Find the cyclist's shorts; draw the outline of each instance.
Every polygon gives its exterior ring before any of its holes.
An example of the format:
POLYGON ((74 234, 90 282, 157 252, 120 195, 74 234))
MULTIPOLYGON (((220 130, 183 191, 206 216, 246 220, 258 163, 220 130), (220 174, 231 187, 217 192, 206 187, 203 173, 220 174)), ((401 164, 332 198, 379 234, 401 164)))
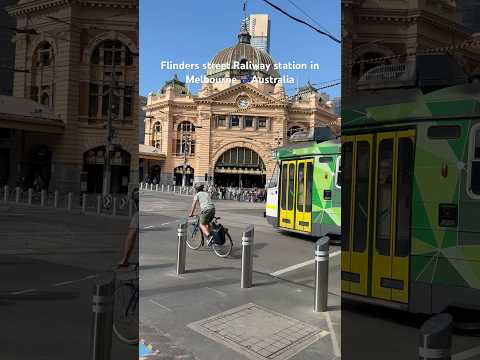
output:
POLYGON ((205 225, 209 224, 213 219, 213 218, 215 215, 215 208, 210 208, 201 212, 200 217, 200 224, 205 225))

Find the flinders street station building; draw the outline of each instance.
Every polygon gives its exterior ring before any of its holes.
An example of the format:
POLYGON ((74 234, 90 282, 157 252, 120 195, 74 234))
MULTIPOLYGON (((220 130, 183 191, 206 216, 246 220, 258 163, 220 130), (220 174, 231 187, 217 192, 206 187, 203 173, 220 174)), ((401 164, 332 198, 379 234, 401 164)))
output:
POLYGON ((219 185, 225 186, 262 187, 274 170, 275 162, 272 158, 272 150, 280 146, 286 145, 291 134, 318 126, 331 126, 338 134, 341 120, 334 114, 332 105, 310 83, 300 88, 294 96, 286 96, 281 75, 275 66, 275 62, 268 53, 250 45, 250 36, 244 27, 238 36, 238 44, 220 51, 212 59, 204 77, 210 80, 203 82, 201 89, 196 95, 189 92, 187 86, 175 76, 163 86, 159 92, 149 94, 147 99, 145 123, 145 141, 140 147, 140 177, 143 181, 156 182, 161 184, 188 185, 208 179, 219 185), (241 63, 246 66, 234 66, 241 63))

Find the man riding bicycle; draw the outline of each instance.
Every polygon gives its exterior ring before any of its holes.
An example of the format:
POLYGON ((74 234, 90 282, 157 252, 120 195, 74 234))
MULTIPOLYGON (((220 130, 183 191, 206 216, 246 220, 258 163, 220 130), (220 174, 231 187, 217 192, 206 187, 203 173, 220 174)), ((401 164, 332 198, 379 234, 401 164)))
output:
POLYGON ((204 189, 204 184, 199 184, 195 186, 196 193, 193 200, 191 209, 189 217, 192 217, 196 208, 198 202, 200 206, 200 213, 199 226, 202 232, 207 239, 208 246, 212 245, 213 236, 210 232, 210 223, 213 219, 215 215, 215 207, 212 201, 210 196, 204 189))

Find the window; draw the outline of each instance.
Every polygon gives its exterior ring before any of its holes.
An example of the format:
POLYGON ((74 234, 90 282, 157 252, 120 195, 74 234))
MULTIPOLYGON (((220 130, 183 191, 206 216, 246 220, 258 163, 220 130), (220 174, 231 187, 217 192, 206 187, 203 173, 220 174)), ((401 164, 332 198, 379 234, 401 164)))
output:
POLYGON ((477 124, 471 131, 470 142, 471 146, 469 154, 470 162, 469 166, 470 170, 469 179, 469 192, 475 197, 480 196, 480 124, 477 124))
POLYGON ((378 164, 379 173, 377 181, 377 218, 376 241, 376 248, 380 255, 389 256, 390 254, 390 242, 391 212, 391 203, 393 168, 393 139, 385 139, 380 142, 378 164))
POLYGON ((188 121, 184 121, 177 125, 176 153, 177 154, 182 154, 186 153, 192 156, 195 152, 195 128, 194 124, 188 121))
MULTIPOLYGON (((342 209, 350 209, 351 198, 352 178, 353 142, 347 142, 342 145, 342 157, 341 155, 342 163, 341 165, 342 169, 342 194, 341 199, 342 205, 342 209)), ((342 250, 349 250, 350 220, 350 211, 341 211, 341 230, 343 238, 342 245, 342 250)))
POLYGON ((281 206, 282 210, 286 210, 286 203, 287 195, 286 197, 287 183, 288 165, 283 163, 281 175, 282 176, 281 183, 281 206))
POLYGON ((337 188, 341 188, 342 176, 341 157, 342 156, 339 156, 336 161, 336 166, 335 181, 335 185, 337 188))
POLYGON ((36 61, 36 66, 49 66, 52 62, 52 50, 51 45, 47 42, 43 42, 38 48, 37 52, 36 61))
POLYGON ((267 119, 264 117, 259 117, 258 120, 258 127, 261 128, 266 128, 267 124, 267 119))
POLYGON ((42 105, 49 106, 49 95, 47 93, 43 93, 41 97, 40 102, 42 105))
POLYGON ((357 150, 355 192, 355 208, 353 236, 353 250, 357 252, 362 252, 366 249, 367 243, 367 233, 369 204, 368 200, 370 179, 370 144, 366 141, 359 141, 356 146, 357 150))
POLYGON ((294 197, 295 193, 295 167, 294 163, 289 165, 288 192, 288 211, 293 210, 294 197))
POLYGON ((304 211, 304 182, 305 184, 304 173, 305 163, 301 162, 298 166, 297 175, 298 176, 297 181, 298 186, 297 197, 297 211, 302 212, 304 211))
POLYGON ((246 116, 244 119, 244 124, 245 128, 249 128, 253 127, 253 117, 249 116, 246 116))
POLYGON ((31 99, 37 102, 38 100, 38 87, 36 86, 32 86, 31 89, 30 95, 31 99))
POLYGON ((445 126, 432 126, 428 128, 428 137, 431 139, 456 139, 460 137, 461 133, 461 131, 460 126, 456 125, 447 125, 445 126))
POLYGON ((312 210, 312 196, 313 176, 313 163, 309 162, 307 164, 306 192, 305 203, 305 212, 311 212, 312 210))
POLYGON ((234 127, 239 127, 239 117, 237 116, 231 116, 231 126, 234 127))
POLYGON ((225 127, 226 125, 226 116, 224 115, 218 115, 217 118, 217 127, 225 127))
POLYGON ((398 158, 397 193, 397 205, 396 214, 397 218, 396 227, 396 235, 395 256, 400 257, 405 257, 409 255, 410 251, 410 220, 412 196, 412 189, 413 167, 414 160, 413 155, 413 143, 411 139, 407 138, 400 138, 398 145, 398 158))
POLYGON ((289 128, 287 132, 287 134, 288 138, 289 138, 294 134, 297 132, 302 131, 302 128, 299 126, 294 126, 290 128, 289 128))
POLYGON ((156 122, 154 126, 154 132, 157 133, 161 133, 161 126, 160 122, 156 122))
POLYGON ((160 150, 161 150, 161 140, 155 140, 154 147, 160 150))
POLYGON ((92 117, 97 117, 98 115, 99 90, 99 86, 96 84, 90 84, 89 99, 89 116, 92 117))

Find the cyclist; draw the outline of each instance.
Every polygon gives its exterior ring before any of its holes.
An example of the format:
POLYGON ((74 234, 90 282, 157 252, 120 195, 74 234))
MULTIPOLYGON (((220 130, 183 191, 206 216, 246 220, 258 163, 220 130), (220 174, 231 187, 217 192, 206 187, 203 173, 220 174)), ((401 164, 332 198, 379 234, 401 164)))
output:
POLYGON ((134 248, 136 242, 138 242, 139 232, 139 191, 137 187, 131 192, 131 197, 135 204, 136 210, 133 216, 129 226, 129 230, 124 244, 124 248, 122 258, 118 264, 118 268, 123 268, 129 266, 129 259, 134 248))
POLYGON ((200 207, 200 217, 199 226, 202 232, 207 239, 207 245, 210 246, 213 240, 213 236, 210 232, 210 223, 213 219, 215 215, 215 207, 212 201, 210 196, 204 189, 204 184, 197 184, 195 187, 196 193, 193 200, 189 217, 192 217, 198 203, 200 207))

